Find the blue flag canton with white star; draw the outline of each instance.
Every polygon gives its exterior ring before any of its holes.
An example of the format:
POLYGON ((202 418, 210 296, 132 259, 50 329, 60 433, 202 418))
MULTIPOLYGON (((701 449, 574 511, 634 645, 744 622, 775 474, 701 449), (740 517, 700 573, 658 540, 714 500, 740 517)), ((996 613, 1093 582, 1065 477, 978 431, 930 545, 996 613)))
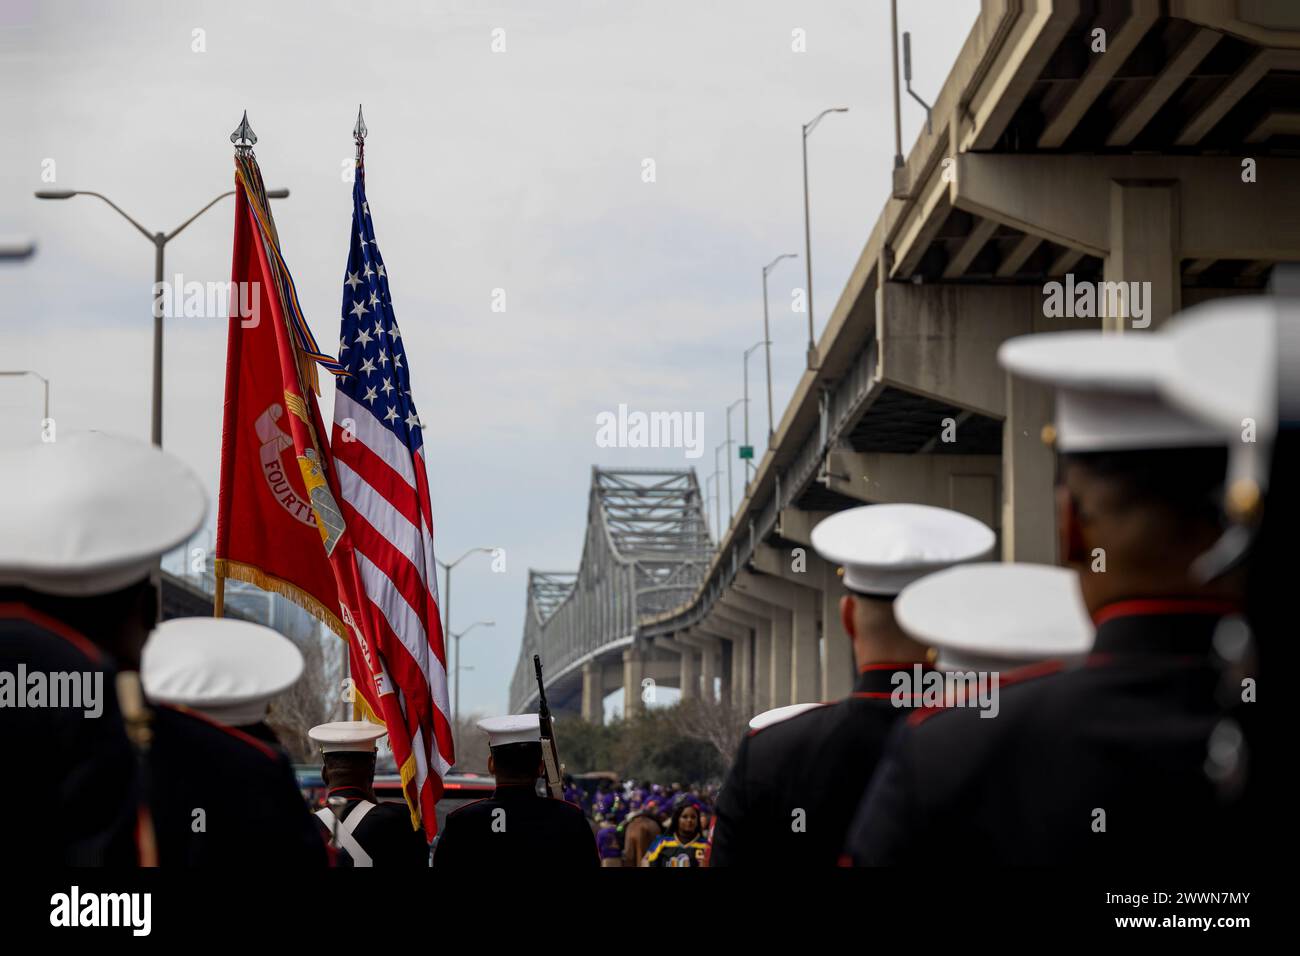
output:
POLYGON ((378 420, 414 452, 422 447, 422 431, 411 393, 406 355, 393 311, 387 273, 375 238, 364 187, 364 170, 358 168, 353 192, 354 204, 350 251, 343 291, 339 362, 352 374, 338 377, 337 387, 354 401, 370 409, 378 420))

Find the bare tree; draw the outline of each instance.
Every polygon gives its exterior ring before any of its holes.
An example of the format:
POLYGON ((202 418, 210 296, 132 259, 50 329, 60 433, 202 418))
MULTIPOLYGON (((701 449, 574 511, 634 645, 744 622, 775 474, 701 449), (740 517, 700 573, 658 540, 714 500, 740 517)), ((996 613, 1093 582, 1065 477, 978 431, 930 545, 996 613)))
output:
POLYGON ((702 741, 711 745, 720 756, 725 766, 729 766, 733 760, 747 725, 747 720, 744 714, 729 701, 699 699, 684 701, 670 711, 676 731, 686 738, 702 741))
POLYGON ((304 668, 302 677, 293 687, 273 700, 268 722, 295 763, 314 763, 318 756, 306 735, 312 726, 332 720, 351 718, 350 708, 342 701, 342 685, 347 647, 331 632, 304 622, 284 629, 293 632, 286 634, 303 654, 304 668))
POLYGON ((486 774, 489 750, 487 735, 477 728, 477 722, 484 716, 476 713, 465 716, 459 716, 453 729, 456 756, 455 767, 457 772, 479 773, 486 774))

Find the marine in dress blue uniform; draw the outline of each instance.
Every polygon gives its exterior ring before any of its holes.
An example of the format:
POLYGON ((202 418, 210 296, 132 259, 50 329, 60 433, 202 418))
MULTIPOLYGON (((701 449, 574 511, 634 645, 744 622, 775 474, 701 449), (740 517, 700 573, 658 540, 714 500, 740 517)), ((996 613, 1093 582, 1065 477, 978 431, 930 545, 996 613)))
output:
MULTIPOLYGON (((1222 713, 1223 663, 1216 649, 1217 637, 1234 628, 1241 608, 1241 581, 1233 574, 1208 583, 1193 573, 1193 564, 1218 537, 1225 454, 1222 433, 1169 404, 1161 395, 1158 376, 1171 360, 1167 337, 1134 332, 1117 337, 1091 333, 1053 333, 1005 342, 998 358, 1013 373, 1056 387, 1054 441, 1059 457, 1058 517, 1061 561, 1077 575, 1083 601, 1096 626, 1094 648, 1084 663, 1046 663, 1003 680, 997 719, 981 719, 976 709, 951 708, 914 715, 899 728, 848 835, 847 860, 857 864, 928 864, 954 847, 985 864, 1230 863, 1241 858, 1247 825, 1240 801, 1205 772, 1222 713)), ((954 594, 948 627, 970 620, 969 608, 954 594)), ((987 640, 1000 640, 992 623, 987 640)))
POLYGON ((753 720, 717 799, 710 866, 835 866, 856 806, 879 759, 891 726, 913 703, 911 696, 897 693, 903 680, 911 680, 915 668, 929 669, 927 648, 901 632, 894 618, 892 602, 904 585, 931 571, 987 556, 996 544, 993 531, 975 518, 944 509, 918 505, 869 505, 831 515, 814 528, 811 542, 820 555, 844 567, 841 620, 852 641, 858 674, 852 695, 831 704, 801 703, 770 711, 753 720))
MULTIPOLYGON (((1280 763, 1264 730, 1272 725, 1247 685, 1257 681, 1265 664, 1287 640, 1295 528, 1300 525, 1296 513, 1297 453, 1300 425, 1300 270, 1280 264, 1273 272, 1273 295, 1216 300, 1188 309, 1168 329, 1174 359, 1162 369, 1162 394, 1174 405, 1222 430, 1228 440, 1228 467, 1222 503, 1226 526, 1222 538, 1194 565, 1194 573, 1208 581, 1243 567, 1246 575, 1246 614, 1241 627, 1215 642, 1226 663, 1220 696, 1225 712, 1208 768, 1222 790, 1239 792, 1244 815, 1262 828, 1287 810, 1265 806, 1264 795, 1278 792, 1264 781, 1267 769, 1280 763)), ((1251 835, 1253 847, 1280 846, 1273 841, 1251 835)))
POLYGON ((528 867, 547 869, 586 869, 600 866, 593 831, 581 809, 572 803, 538 795, 536 782, 544 774, 538 716, 534 714, 486 718, 477 724, 488 735, 490 748, 489 769, 497 778, 493 797, 466 805, 449 814, 435 847, 434 867, 446 869, 477 869, 522 870, 528 867))
POLYGON ((415 826, 406 802, 379 802, 373 790, 377 742, 386 733, 383 727, 367 721, 341 721, 315 726, 308 734, 323 754, 323 776, 330 804, 316 812, 316 824, 322 836, 334 842, 339 852, 339 865, 359 867, 428 867, 429 849, 422 830, 415 826))
POLYGON ((184 541, 202 524, 207 498, 197 477, 177 458, 142 442, 97 432, 63 433, 56 442, 36 442, 6 449, 0 480, 0 697, 14 695, 0 710, 0 729, 11 764, 24 770, 23 822, 6 830, 6 857, 15 865, 128 865, 157 862, 146 800, 147 780, 131 745, 119 700, 118 681, 123 681, 133 726, 142 728, 146 717, 136 676, 141 646, 159 616, 158 562, 161 555, 184 541), (96 698, 67 706, 13 707, 33 689, 32 675, 70 674, 96 698))
POLYGON ((296 683, 303 672, 303 657, 291 641, 272 629, 250 622, 205 617, 176 619, 161 623, 145 643, 140 676, 154 714, 154 740, 149 752, 152 805, 161 865, 236 866, 261 858, 284 868, 325 866, 328 854, 298 787, 291 763, 266 723, 269 703, 296 683), (214 799, 214 782, 232 781, 247 799, 214 799))

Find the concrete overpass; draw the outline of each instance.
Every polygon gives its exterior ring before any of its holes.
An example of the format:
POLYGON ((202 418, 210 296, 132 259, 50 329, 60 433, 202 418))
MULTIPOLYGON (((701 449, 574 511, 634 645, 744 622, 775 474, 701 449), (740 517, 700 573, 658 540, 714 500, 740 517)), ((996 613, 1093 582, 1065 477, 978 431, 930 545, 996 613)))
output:
POLYGON ((933 107, 933 121, 892 176, 891 191, 758 469, 693 593, 674 607, 638 617, 619 646, 636 660, 666 649, 680 656, 680 678, 709 693, 715 684, 698 676, 715 667, 725 696, 743 711, 841 696, 853 683, 850 648, 838 622, 838 571, 811 553, 808 532, 827 513, 862 503, 908 501, 951 507, 983 519, 998 531, 1004 559, 1054 562, 1052 456, 1039 437, 1052 416, 1051 394, 1039 387, 1009 380, 996 365, 996 347, 1014 334, 1076 327, 1103 328, 1122 335, 1158 325, 1180 308, 1217 296, 1262 292, 1274 263, 1300 260, 1300 5, 1278 0, 1129 0, 987 0, 933 107), (1105 316, 1079 308, 1055 310, 1050 299, 1064 289, 1116 289, 1106 283, 1138 283, 1143 298, 1105 316))

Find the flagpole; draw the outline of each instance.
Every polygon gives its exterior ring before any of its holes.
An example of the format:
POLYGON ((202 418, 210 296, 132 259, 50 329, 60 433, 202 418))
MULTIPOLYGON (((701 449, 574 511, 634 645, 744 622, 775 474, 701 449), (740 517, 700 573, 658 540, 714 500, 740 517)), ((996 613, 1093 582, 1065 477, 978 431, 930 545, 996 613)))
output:
POLYGON ((359 104, 357 122, 354 128, 354 139, 356 146, 356 156, 355 158, 356 168, 360 169, 363 161, 364 141, 367 135, 368 131, 363 119, 361 103, 359 104))
MULTIPOLYGON (((257 139, 249 124, 246 109, 240 123, 235 132, 231 134, 230 139, 235 148, 236 156, 247 154, 251 152, 252 145, 256 143, 257 139)), ((214 562, 214 618, 224 618, 224 596, 225 576, 220 572, 221 562, 214 562)))

